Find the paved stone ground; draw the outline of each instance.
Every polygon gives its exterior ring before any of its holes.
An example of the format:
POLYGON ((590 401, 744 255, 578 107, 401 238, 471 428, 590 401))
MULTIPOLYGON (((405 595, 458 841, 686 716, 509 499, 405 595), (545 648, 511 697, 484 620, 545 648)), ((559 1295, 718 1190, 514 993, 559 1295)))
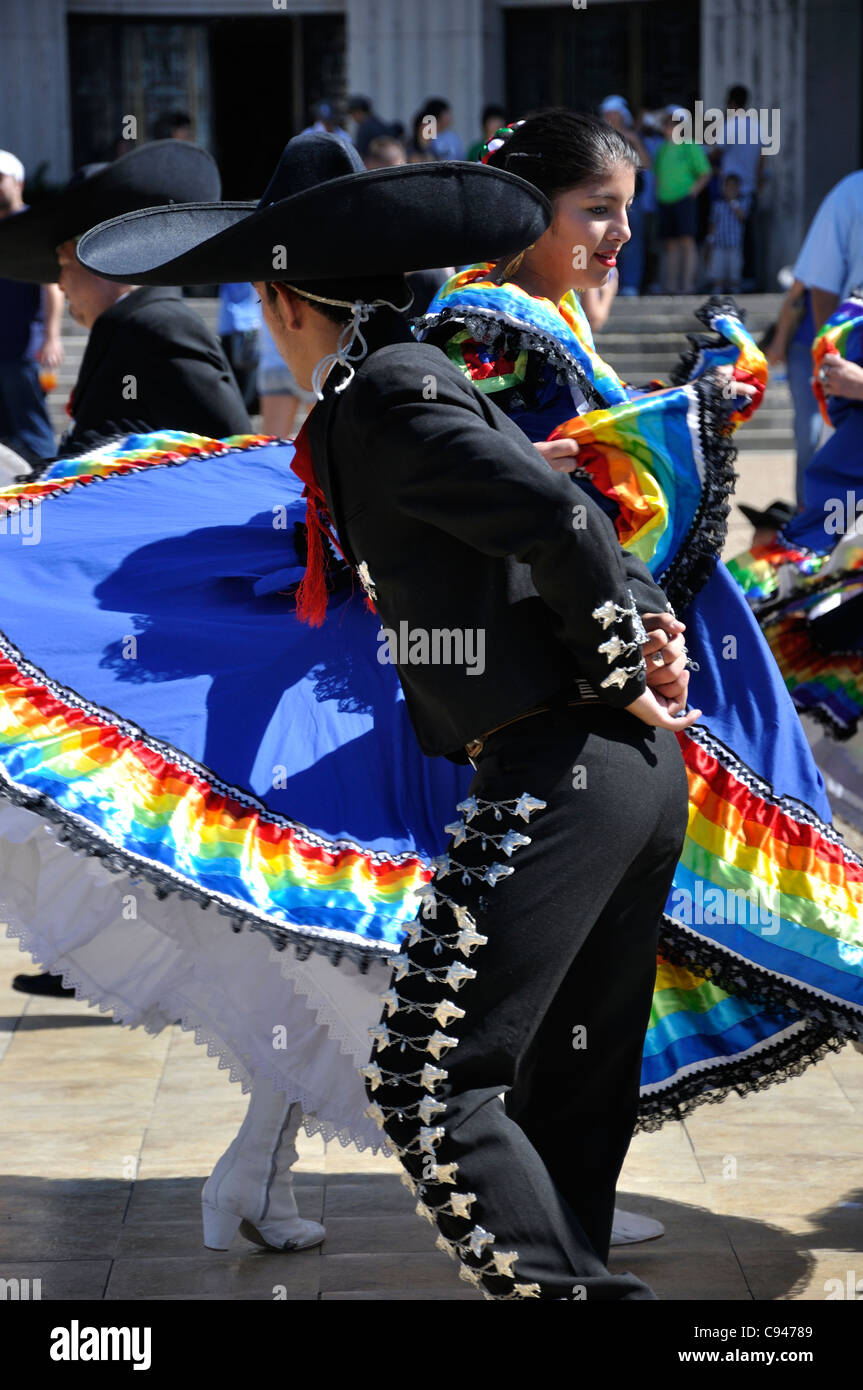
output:
MULTIPOLYGON (((303 1138, 296 1182, 302 1214, 326 1222, 328 1239, 320 1250, 282 1257, 259 1251, 239 1238, 228 1253, 208 1252, 200 1243, 200 1186, 239 1126, 246 1099, 188 1035, 175 1028, 157 1038, 115 1027, 107 1018, 71 1000, 34 1000, 10 991, 9 980, 28 963, 11 940, 1 939, 0 952, 0 1278, 41 1278, 43 1299, 419 1300, 480 1298, 457 1279, 454 1268, 433 1246, 434 1231, 416 1216, 395 1162, 303 1138)), ((639 1273, 666 1300, 821 1300, 828 1280, 863 1280, 863 1056, 848 1048, 784 1085, 744 1100, 735 1097, 633 1142, 620 1185, 621 1201, 630 1209, 661 1218, 668 1230, 663 1240, 613 1256, 612 1268, 639 1273)), ((745 455, 739 494, 758 504, 789 494, 790 460, 786 455, 745 455)), ((728 555, 746 545, 750 531, 742 517, 730 537, 728 555)))

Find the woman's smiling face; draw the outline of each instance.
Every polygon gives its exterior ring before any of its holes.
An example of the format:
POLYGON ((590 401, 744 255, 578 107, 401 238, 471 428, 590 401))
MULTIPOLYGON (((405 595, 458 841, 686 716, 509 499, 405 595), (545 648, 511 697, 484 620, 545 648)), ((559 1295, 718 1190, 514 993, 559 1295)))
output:
POLYGON ((617 162, 597 178, 557 195, 553 201, 554 215, 551 225, 524 258, 523 266, 535 277, 558 289, 563 286, 560 297, 569 289, 598 288, 606 283, 620 247, 630 238, 627 210, 634 196, 635 170, 629 162, 617 162))

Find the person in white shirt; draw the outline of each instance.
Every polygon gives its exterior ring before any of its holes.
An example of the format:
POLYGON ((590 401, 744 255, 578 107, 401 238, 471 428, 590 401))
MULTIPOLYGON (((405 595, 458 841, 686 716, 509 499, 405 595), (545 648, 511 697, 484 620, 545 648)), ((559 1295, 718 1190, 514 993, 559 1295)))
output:
POLYGON ((863 284, 863 169, 848 175, 833 187, 823 200, 812 222, 794 267, 794 277, 810 289, 815 329, 816 333, 851 290, 863 284))

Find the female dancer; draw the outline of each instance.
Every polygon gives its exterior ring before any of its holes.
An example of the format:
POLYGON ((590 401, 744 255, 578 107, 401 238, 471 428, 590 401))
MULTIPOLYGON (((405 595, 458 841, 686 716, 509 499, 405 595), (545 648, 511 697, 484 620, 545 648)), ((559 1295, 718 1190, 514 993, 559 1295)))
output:
POLYGON ((860 487, 860 461, 863 456, 863 290, 853 291, 817 333, 813 345, 814 393, 822 416, 835 430, 809 464, 804 477, 804 509, 785 524, 773 540, 737 556, 729 567, 754 608, 799 713, 808 716, 807 732, 834 802, 846 817, 863 830, 863 736, 858 732, 863 700, 863 625, 860 595, 863 586, 861 532, 863 493, 860 487))
MULTIPOLYGON (((631 391, 597 353, 574 291, 603 283, 628 235, 625 210, 634 190, 635 153, 617 133, 591 118, 552 110, 505 129, 489 146, 488 163, 526 177, 551 198, 555 217, 549 230, 515 262, 480 265, 452 278, 431 304, 421 329, 548 454, 552 467, 573 469, 573 480, 600 500, 615 520, 620 541, 646 561, 684 621, 693 667, 689 699, 704 711, 700 723, 679 736, 690 777, 690 826, 665 916, 654 1020, 667 990, 694 990, 708 1010, 697 1027, 681 1027, 669 1047, 679 1071, 745 1092, 798 1069, 835 1039, 858 1035, 861 1027, 863 943, 858 915, 863 895, 863 867, 833 828, 823 785, 769 651, 727 571, 718 562, 733 475, 728 430, 750 414, 760 399, 766 374, 763 360, 728 303, 713 300, 699 315, 716 336, 694 340, 672 390, 631 391), (721 394, 708 380, 718 366, 727 374, 721 394), (739 381, 755 395, 735 410, 739 381), (566 439, 577 442, 577 455, 567 460, 560 452, 566 439), (679 967, 703 971, 696 985, 679 967), (749 911, 741 913, 740 892, 749 898, 749 911)), ((671 1065, 652 1051, 648 1033, 641 1116, 649 1115, 653 1064, 671 1065)))

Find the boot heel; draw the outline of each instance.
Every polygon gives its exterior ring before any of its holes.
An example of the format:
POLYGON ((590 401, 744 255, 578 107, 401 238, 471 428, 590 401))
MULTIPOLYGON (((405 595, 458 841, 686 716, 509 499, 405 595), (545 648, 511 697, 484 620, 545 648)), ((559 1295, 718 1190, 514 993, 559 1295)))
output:
POLYGON ((230 1246, 242 1220, 240 1216, 222 1210, 206 1202, 202 1202, 203 1242, 206 1248, 218 1250, 227 1250, 230 1246))

